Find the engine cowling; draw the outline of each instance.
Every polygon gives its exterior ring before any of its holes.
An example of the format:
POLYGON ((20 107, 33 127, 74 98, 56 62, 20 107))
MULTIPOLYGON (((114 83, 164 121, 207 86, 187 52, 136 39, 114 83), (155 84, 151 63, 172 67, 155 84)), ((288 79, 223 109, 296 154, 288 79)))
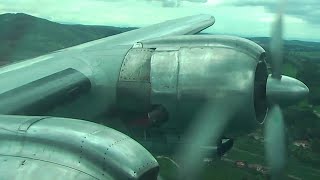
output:
POLYGON ((133 47, 128 53, 121 67, 117 89, 117 99, 118 105, 124 109, 135 112, 149 112, 154 105, 162 105, 168 113, 169 120, 163 126, 167 128, 178 128, 182 131, 186 125, 188 125, 187 121, 193 118, 201 109, 206 102, 219 102, 224 100, 228 100, 233 104, 232 100, 241 98, 241 102, 242 106, 236 110, 235 116, 236 120, 233 120, 229 127, 245 131, 254 127, 263 121, 267 111, 266 92, 267 70, 265 60, 265 51, 260 46, 253 42, 242 38, 226 36, 189 35, 191 36, 177 36, 150 40, 137 43, 133 47))

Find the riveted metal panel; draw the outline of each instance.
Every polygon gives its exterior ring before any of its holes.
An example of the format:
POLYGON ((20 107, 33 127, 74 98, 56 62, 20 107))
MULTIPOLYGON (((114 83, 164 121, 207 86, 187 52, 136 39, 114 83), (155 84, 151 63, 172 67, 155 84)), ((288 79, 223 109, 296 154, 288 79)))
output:
POLYGON ((145 112, 149 111, 151 107, 150 100, 150 91, 151 87, 150 82, 150 63, 152 54, 154 50, 150 49, 138 48, 134 48, 129 50, 123 62, 120 70, 119 79, 117 86, 117 105, 122 109, 130 111, 145 112))
POLYGON ((0 117, 0 139, 1 143, 0 150, 0 159, 4 159, 7 162, 1 162, 0 167, 1 177, 13 177, 8 179, 24 179, 28 180, 35 179, 54 179, 58 178, 67 179, 78 179, 85 176, 89 179, 138 179, 146 174, 153 173, 150 179, 156 179, 158 171, 158 164, 151 154, 135 141, 129 137, 113 129, 100 125, 91 122, 71 119, 49 117, 45 118, 39 117, 15 116, 6 116, 4 115, 0 117), (23 133, 19 133, 18 128, 29 122, 34 122, 34 118, 39 120, 30 124, 27 130, 23 133), (40 170, 46 170, 52 168, 44 173, 40 170), (55 175, 60 174, 60 176, 55 175))
POLYGON ((127 54, 124 60, 121 68, 119 77, 119 81, 140 81, 149 82, 150 78, 150 61, 152 54, 153 50, 140 48, 132 48, 127 54))
POLYGON ((164 106, 170 114, 174 114, 170 112, 176 111, 177 88, 178 78, 178 66, 179 64, 178 51, 159 51, 161 52, 156 51, 151 60, 151 71, 150 75, 151 79, 151 104, 160 104, 164 106))

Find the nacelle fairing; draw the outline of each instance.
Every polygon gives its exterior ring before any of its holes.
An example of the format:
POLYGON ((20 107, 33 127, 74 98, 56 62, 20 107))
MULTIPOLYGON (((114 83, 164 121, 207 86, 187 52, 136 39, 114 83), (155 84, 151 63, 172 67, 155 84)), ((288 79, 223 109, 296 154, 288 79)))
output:
POLYGON ((0 173, 2 179, 12 179, 21 180, 42 179, 46 180, 61 179, 71 180, 72 179, 105 179, 116 180, 120 179, 141 180, 153 180, 157 179, 159 169, 159 165, 154 157, 143 147, 134 140, 120 132, 105 126, 86 121, 71 119, 51 117, 12 116, 0 115, 0 142, 1 140, 0 154, 0 173))
POLYGON ((165 128, 178 128, 182 130, 188 125, 187 121, 193 118, 196 113, 200 111, 204 104, 211 102, 231 101, 228 103, 235 103, 234 100, 241 99, 241 108, 236 110, 236 120, 232 122, 230 126, 239 129, 247 130, 251 129, 263 121, 267 112, 266 91, 266 83, 268 75, 265 60, 265 51, 258 45, 251 41, 241 38, 229 36, 224 36, 191 35, 187 36, 175 36, 144 41, 135 44, 129 51, 126 56, 121 68, 117 88, 117 103, 123 109, 134 112, 146 112, 150 111, 152 106, 157 105, 163 105, 168 113, 169 120, 163 124, 165 128))

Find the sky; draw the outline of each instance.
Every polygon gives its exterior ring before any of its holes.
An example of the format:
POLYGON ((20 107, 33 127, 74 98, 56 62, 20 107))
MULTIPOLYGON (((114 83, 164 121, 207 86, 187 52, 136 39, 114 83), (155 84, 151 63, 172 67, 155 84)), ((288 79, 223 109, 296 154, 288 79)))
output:
MULTIPOLYGON (((236 35, 248 37, 257 36, 269 36, 270 34, 273 20, 277 11, 276 0, 58 0, 0 0, 0 14, 9 13, 24 13, 61 23, 72 24, 103 25, 127 27, 141 27, 171 19, 198 14, 207 14, 212 15, 216 18, 216 23, 204 32, 210 33, 236 35)), ((303 40, 320 41, 320 0, 287 0, 285 12, 284 35, 285 39, 294 39, 303 40)))

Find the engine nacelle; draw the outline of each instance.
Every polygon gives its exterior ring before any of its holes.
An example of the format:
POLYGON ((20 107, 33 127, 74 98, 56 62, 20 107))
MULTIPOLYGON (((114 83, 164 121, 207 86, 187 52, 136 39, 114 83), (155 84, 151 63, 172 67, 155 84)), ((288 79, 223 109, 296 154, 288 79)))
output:
POLYGON ((212 102, 231 101, 241 99, 241 105, 235 112, 236 118, 230 126, 244 131, 252 128, 264 120, 267 111, 266 96, 266 90, 267 70, 265 60, 265 51, 260 46, 253 42, 245 39, 231 36, 193 35, 188 36, 178 36, 154 39, 137 43, 133 47, 127 54, 120 71, 119 79, 117 89, 117 99, 118 105, 124 109, 136 112, 149 112, 153 105, 161 105, 165 107, 169 115, 169 119, 163 126, 171 129, 179 127, 178 131, 183 131, 186 121, 193 118, 201 109, 206 102, 212 102))

